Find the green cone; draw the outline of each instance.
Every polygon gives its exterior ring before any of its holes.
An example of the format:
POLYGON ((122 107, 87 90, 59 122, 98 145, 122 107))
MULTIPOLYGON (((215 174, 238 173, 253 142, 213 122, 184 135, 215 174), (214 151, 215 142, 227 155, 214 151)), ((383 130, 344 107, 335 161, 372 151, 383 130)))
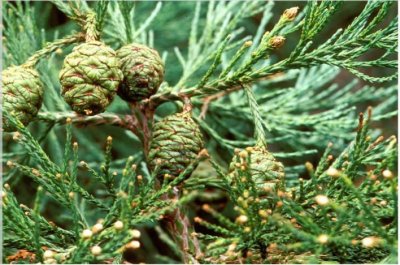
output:
POLYGON ((164 75, 164 65, 157 51, 141 44, 134 43, 124 46, 117 51, 117 55, 121 63, 121 68, 125 79, 121 83, 118 90, 118 95, 125 100, 131 102, 139 101, 145 98, 147 98, 156 93, 160 85, 163 81, 164 75))
POLYGON ((166 173, 173 177, 177 177, 181 173, 195 160, 198 154, 203 147, 202 135, 198 126, 191 117, 191 112, 183 112, 169 116, 156 123, 153 128, 153 134, 148 158, 151 170, 154 170, 158 161, 160 162, 159 166, 158 177, 162 178, 166 173))
POLYGON ((65 58, 63 67, 60 73, 60 81, 62 85, 62 94, 64 98, 74 111, 81 114, 94 115, 105 111, 105 108, 111 103, 119 85, 122 79, 122 73, 119 67, 120 65, 116 55, 115 51, 101 42, 97 41, 86 42, 75 47, 72 52, 65 58))
MULTIPOLYGON (((259 146, 254 147, 250 148, 250 168, 253 180, 258 187, 266 187, 268 186, 274 190, 282 188, 285 174, 283 164, 276 160, 273 156, 265 147, 259 146)), ((243 158, 241 158, 239 153, 234 156, 230 165, 229 170, 231 175, 235 171, 235 167, 238 161, 243 161, 243 158)))
MULTIPOLYGON (((2 86, 3 100, 2 105, 3 109, 21 121, 24 125, 28 125, 31 120, 36 116, 42 104, 43 96, 43 85, 40 79, 39 74, 37 71, 31 68, 20 66, 13 66, 2 71, 2 86)), ((15 129, 7 120, 3 119, 3 130, 7 132, 15 131, 15 129)))

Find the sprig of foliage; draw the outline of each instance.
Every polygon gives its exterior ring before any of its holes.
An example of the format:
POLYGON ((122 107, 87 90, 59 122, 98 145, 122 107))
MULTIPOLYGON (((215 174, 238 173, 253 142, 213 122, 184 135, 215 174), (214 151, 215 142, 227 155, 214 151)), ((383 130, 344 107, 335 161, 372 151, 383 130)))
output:
MULTIPOLYGON (((206 204, 201 208, 218 221, 218 225, 197 217, 195 221, 224 238, 201 235, 208 244, 205 251, 209 256, 204 258, 208 261, 215 263, 227 262, 296 263, 333 261, 341 263, 354 262, 378 261, 390 254, 395 255, 397 247, 397 203, 396 194, 397 180, 393 175, 397 158, 396 138, 394 136, 384 140, 382 136, 372 140, 368 129, 371 119, 370 114, 365 120, 361 114, 356 139, 334 160, 331 154, 332 143, 328 147, 315 170, 311 163, 307 162, 306 167, 310 175, 310 179, 300 179, 298 184, 290 190, 274 193, 267 187, 261 191, 256 188, 251 176, 252 172, 248 167, 239 166, 233 176, 243 181, 236 181, 237 185, 233 186, 226 185, 238 215, 234 223, 206 204)), ((248 155, 243 153, 242 158, 238 163, 245 166, 251 158, 251 150, 248 155)), ((229 182, 229 177, 216 167, 221 178, 229 182)))
POLYGON ((3 63, 3 67, 13 65, 20 65, 31 55, 42 47, 45 41, 44 31, 42 33, 35 22, 36 20, 36 12, 34 9, 28 8, 29 3, 16 2, 16 6, 9 3, 3 3, 2 7, 3 11, 4 26, 8 29, 4 31, 4 35, 3 42, 4 48, 2 52, 3 63))
POLYGON ((159 1, 145 21, 138 26, 135 20, 135 6, 134 2, 123 2, 111 2, 109 8, 107 9, 108 13, 108 22, 105 26, 104 32, 105 34, 105 41, 113 44, 119 47, 132 42, 136 42, 140 43, 149 44, 151 48, 154 46, 153 42, 151 38, 151 31, 148 31, 148 27, 157 16, 160 11, 162 7, 162 2, 159 1))
MULTIPOLYGON (((340 29, 325 42, 312 49, 313 39, 322 30, 326 23, 339 7, 340 1, 325 1, 321 3, 314 1, 309 4, 301 21, 297 24, 293 22, 298 9, 286 10, 270 32, 266 32, 251 54, 244 56, 244 49, 252 45, 246 42, 233 57, 230 64, 219 67, 221 72, 219 78, 210 79, 205 85, 181 88, 182 82, 176 85, 183 96, 206 96, 239 86, 243 83, 251 83, 283 71, 316 65, 328 64, 346 69, 360 78, 373 83, 380 83, 389 81, 397 78, 397 72, 387 77, 371 77, 359 71, 360 67, 380 67, 397 68, 397 61, 388 59, 396 52, 397 42, 397 22, 395 18, 385 29, 377 29, 390 8, 391 2, 368 2, 362 13, 344 30, 340 29), (288 58, 274 63, 268 61, 259 67, 258 62, 267 58, 271 50, 279 48, 285 43, 285 36, 301 29, 301 36, 298 44, 288 58), (384 51, 384 55, 377 59, 369 61, 358 61, 360 57, 372 49, 370 48, 379 48, 384 51), (376 16, 372 18, 372 13, 378 9, 376 16)), ((152 100, 156 102, 177 98, 180 94, 170 93, 175 91, 166 90, 153 96, 152 100)), ((186 71, 198 70, 180 60, 186 71)), ((215 52, 210 59, 220 56, 215 52)), ((214 52, 217 47, 213 47, 214 52)), ((244 43, 243 39, 239 42, 244 43)))
POLYGON ((155 222, 162 216, 193 199, 192 195, 185 196, 174 202, 165 201, 165 195, 172 191, 175 186, 187 177, 187 172, 191 172, 196 165, 208 155, 202 152, 196 161, 176 179, 169 183, 165 182, 158 190, 154 190, 154 176, 149 176, 145 179, 136 173, 137 166, 133 163, 133 157, 128 158, 121 176, 115 171, 111 173, 110 163, 111 141, 108 137, 105 153, 105 160, 99 173, 82 160, 80 163, 77 155, 78 143, 72 143, 71 126, 71 120, 67 120, 67 133, 64 156, 63 167, 53 164, 38 143, 24 126, 12 116, 5 112, 4 114, 18 129, 13 138, 33 155, 37 166, 34 168, 10 161, 6 162, 9 167, 16 168, 40 184, 59 204, 72 212, 71 221, 75 234, 51 224, 42 216, 38 210, 32 210, 25 206, 18 204, 7 183, 5 186, 3 204, 6 216, 5 225, 15 234, 6 240, 8 246, 24 248, 35 253, 37 258, 46 259, 42 246, 46 247, 57 253, 52 257, 58 262, 72 263, 85 261, 90 262, 112 259, 121 259, 124 250, 137 245, 139 241, 132 243, 132 231, 128 228, 147 222, 155 222), (78 167, 90 172, 103 183, 107 192, 112 198, 97 198, 78 184, 78 167), (107 209, 110 209, 96 225, 92 227, 92 231, 83 229, 89 226, 88 222, 90 215, 78 205, 82 205, 86 200, 103 212, 107 209), (22 232, 33 224, 38 224, 40 228, 35 234, 22 232), (100 245, 104 253, 100 256, 93 254, 93 247, 100 245), (98 235, 85 237, 85 233, 92 233, 99 226, 104 227, 98 235), (116 221, 125 224, 126 228, 117 228, 116 221), (123 231, 116 233, 121 236, 115 236, 115 229, 123 231), (35 243, 41 244, 39 249, 35 243), (33 216, 29 220, 27 216, 33 216), (51 239, 58 237, 56 241, 51 239))

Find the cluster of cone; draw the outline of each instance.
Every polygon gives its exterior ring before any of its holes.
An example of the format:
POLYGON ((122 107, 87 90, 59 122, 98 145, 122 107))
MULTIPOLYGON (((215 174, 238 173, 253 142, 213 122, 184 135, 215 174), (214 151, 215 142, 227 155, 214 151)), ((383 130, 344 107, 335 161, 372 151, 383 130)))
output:
MULTIPOLYGON (((66 56, 60 75, 60 81, 63 88, 61 92, 65 100, 75 112, 85 115, 94 115, 105 111, 106 107, 111 103, 116 93, 122 98, 130 102, 135 102, 147 98, 156 93, 164 78, 164 66, 158 52, 144 45, 134 43, 124 46, 116 52, 102 42, 94 40, 76 46, 70 54, 66 56)), ((40 79, 39 73, 31 66, 22 65, 10 67, 2 71, 3 109, 10 113, 26 125, 36 116, 42 104, 44 91, 44 86, 40 79)), ((3 119, 3 130, 7 132, 16 130, 7 121, 3 119)))
MULTIPOLYGON (((124 46, 116 51, 96 39, 87 39, 85 43, 76 46, 70 54, 66 56, 62 69, 59 75, 62 88, 61 94, 74 111, 83 115, 93 115, 103 112, 117 94, 123 99, 130 102, 140 101, 156 93, 164 77, 164 65, 157 51, 146 46, 135 43, 124 46)), ((162 177, 166 175, 176 177, 186 169, 196 158, 203 146, 203 140, 198 124, 191 118, 191 111, 184 111, 167 117, 156 123, 153 128, 153 133, 148 158, 150 167, 154 170, 158 166, 158 175, 162 177)), ((36 116, 42 104, 44 91, 44 86, 40 79, 39 73, 31 66, 11 66, 2 72, 3 102, 3 109, 10 113, 26 125, 36 116)), ((269 152, 257 146, 254 151, 251 167, 257 182, 262 181, 271 181, 271 174, 268 175, 268 180, 260 172, 266 172, 276 171, 280 179, 283 172, 283 166, 276 161, 269 152)), ((16 130, 4 119, 3 124, 3 130, 7 132, 16 130)), ((238 159, 234 157, 233 162, 238 159)))

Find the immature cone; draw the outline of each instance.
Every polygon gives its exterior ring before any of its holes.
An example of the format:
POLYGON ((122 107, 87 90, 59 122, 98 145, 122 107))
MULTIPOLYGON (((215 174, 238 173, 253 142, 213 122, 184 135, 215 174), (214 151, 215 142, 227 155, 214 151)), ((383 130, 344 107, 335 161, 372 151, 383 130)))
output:
POLYGON ((124 78, 119 87, 118 91, 118 95, 125 100, 132 102, 139 101, 145 98, 147 98, 156 93, 160 85, 163 81, 164 75, 164 65, 157 51, 141 44, 134 43, 124 46, 117 51, 117 55, 121 63, 121 68, 124 78))
POLYGON ((121 71, 119 61, 114 50, 107 46, 103 43, 98 41, 90 41, 76 46, 70 54, 65 58, 63 67, 60 73, 60 80, 62 87, 62 94, 67 103, 71 106, 73 110, 80 114, 93 115, 103 112, 107 106, 111 103, 123 76, 121 71))
POLYGON ((198 154, 203 147, 203 142, 201 133, 199 127, 191 117, 191 113, 189 111, 185 111, 167 117, 156 123, 153 128, 153 134, 148 159, 152 170, 159 166, 158 176, 163 177, 166 173, 172 177, 176 177, 186 169, 196 158, 198 154))
MULTIPOLYGON (((2 105, 3 109, 26 125, 36 116, 41 106, 43 97, 43 85, 40 79, 38 72, 32 68, 20 66, 13 66, 2 71, 2 86, 3 100, 2 105)), ((3 119, 3 130, 7 132, 14 131, 17 129, 8 122, 10 121, 3 119)))
MULTIPOLYGON (((252 175, 252 179, 258 187, 269 187, 273 190, 277 190, 281 188, 283 184, 285 174, 283 164, 277 161, 274 157, 265 147, 261 146, 256 146, 251 148, 250 154, 250 163, 249 167, 252 175)), ((245 162, 248 158, 242 158, 239 153, 233 157, 229 170, 231 175, 235 170, 235 166, 241 161, 245 162)))

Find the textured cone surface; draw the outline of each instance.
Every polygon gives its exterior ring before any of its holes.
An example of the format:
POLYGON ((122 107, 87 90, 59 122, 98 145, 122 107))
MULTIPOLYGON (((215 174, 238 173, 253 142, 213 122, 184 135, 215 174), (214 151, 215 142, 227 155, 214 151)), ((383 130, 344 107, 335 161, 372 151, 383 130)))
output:
POLYGON ((118 90, 118 95, 125 100, 130 102, 139 101, 145 98, 147 98, 156 93, 160 85, 163 81, 164 75, 164 65, 157 51, 144 45, 134 43, 124 46, 117 51, 117 55, 121 63, 121 68, 125 79, 121 83, 118 90))
POLYGON ((196 159, 198 154, 203 147, 203 142, 201 133, 198 126, 191 117, 190 112, 182 112, 165 118, 154 125, 153 134, 148 160, 149 158, 151 170, 154 170, 158 161, 162 162, 159 166, 158 177, 162 177, 166 174, 176 177, 181 173, 196 159))
POLYGON ((80 114, 93 115, 103 112, 111 102, 117 90, 118 86, 122 79, 122 73, 119 67, 119 61, 114 50, 99 41, 94 41, 77 45, 70 54, 65 58, 63 67, 60 73, 60 80, 62 87, 62 94, 67 103, 71 106, 73 110, 80 114))
MULTIPOLYGON (((40 79, 39 74, 37 71, 31 68, 27 68, 20 66, 13 67, 10 67, 2 71, 2 88, 3 98, 2 107, 10 114, 19 120, 26 126, 37 114, 41 106, 43 97, 43 85, 40 79)), ((3 127, 4 131, 8 132, 17 130, 7 120, 3 119, 3 127)))
MULTIPOLYGON (((275 190, 280 189, 283 184, 285 174, 283 165, 273 157, 273 155, 264 147, 257 146, 253 147, 250 156, 250 167, 252 178, 256 185, 260 187, 264 187, 268 186, 275 190)), ((229 170, 232 175, 235 170, 235 164, 243 160, 237 155, 235 155, 230 165, 229 170)))

